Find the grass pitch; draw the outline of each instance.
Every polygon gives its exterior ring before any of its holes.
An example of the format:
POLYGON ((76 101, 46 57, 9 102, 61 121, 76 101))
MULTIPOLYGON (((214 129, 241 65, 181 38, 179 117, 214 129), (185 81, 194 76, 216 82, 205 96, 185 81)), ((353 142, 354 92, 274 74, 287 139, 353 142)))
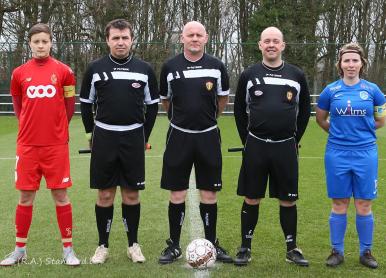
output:
MULTIPOLYGON (((384 231, 386 231, 386 191, 384 187, 386 183, 386 128, 378 131, 379 157, 379 197, 374 203, 373 209, 376 221, 373 253, 381 266, 376 271, 362 267, 358 261, 358 241, 355 228, 355 210, 350 206, 348 226, 345 243, 345 263, 336 269, 331 269, 324 266, 324 262, 330 251, 328 221, 330 201, 326 196, 323 159, 326 136, 312 118, 301 144, 300 155, 300 176, 298 210, 298 244, 311 264, 307 269, 285 263, 285 244, 278 217, 279 212, 278 201, 266 198, 261 204, 259 220, 252 244, 252 262, 246 267, 241 268, 219 263, 207 272, 195 271, 186 267, 184 258, 171 265, 160 266, 157 262, 159 254, 165 246, 164 240, 168 237, 167 209, 169 193, 159 188, 163 153, 168 123, 166 117, 160 116, 157 120, 150 142, 153 148, 146 155, 146 190, 141 193, 142 212, 140 225, 139 240, 147 260, 144 264, 132 264, 126 256, 127 241, 121 220, 120 197, 118 193, 115 204, 115 216, 110 237, 110 256, 106 264, 100 266, 90 265, 90 259, 97 245, 97 233, 94 214, 96 191, 89 189, 89 155, 77 155, 77 150, 87 146, 80 117, 74 117, 70 125, 71 143, 71 165, 73 186, 69 191, 74 213, 74 247, 83 264, 79 267, 73 268, 62 265, 60 235, 57 227, 54 204, 49 192, 43 183, 35 201, 34 214, 29 236, 27 262, 14 267, 0 268, 0 277, 104 277, 108 276, 117 277, 325 277, 332 276, 337 277, 386 276, 386 248, 384 244, 384 231)), ((227 153, 227 147, 241 146, 232 116, 225 116, 220 119, 223 151, 223 190, 219 193, 218 234, 221 244, 234 256, 240 243, 240 210, 243 198, 236 196, 236 186, 241 160, 241 153, 227 153)), ((14 189, 15 142, 17 129, 17 122, 15 117, 2 116, 0 122, 0 257, 4 256, 14 249, 14 212, 19 193, 14 189)), ((183 250, 192 238, 202 237, 195 227, 202 224, 199 219, 189 219, 192 210, 198 210, 198 203, 194 206, 187 206, 187 217, 184 224, 181 241, 183 250)))

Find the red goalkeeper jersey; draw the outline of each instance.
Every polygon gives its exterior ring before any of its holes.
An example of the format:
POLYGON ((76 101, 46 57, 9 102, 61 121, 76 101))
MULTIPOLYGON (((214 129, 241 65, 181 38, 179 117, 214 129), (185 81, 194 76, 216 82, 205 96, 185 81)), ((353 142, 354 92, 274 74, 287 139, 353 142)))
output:
POLYGON ((66 144, 69 140, 68 127, 68 121, 66 113, 64 97, 73 97, 75 93, 75 78, 71 69, 66 65, 51 57, 43 59, 32 59, 14 70, 11 79, 11 92, 12 96, 22 96, 22 105, 19 120, 19 129, 17 143, 21 145, 25 145, 44 146, 66 144))

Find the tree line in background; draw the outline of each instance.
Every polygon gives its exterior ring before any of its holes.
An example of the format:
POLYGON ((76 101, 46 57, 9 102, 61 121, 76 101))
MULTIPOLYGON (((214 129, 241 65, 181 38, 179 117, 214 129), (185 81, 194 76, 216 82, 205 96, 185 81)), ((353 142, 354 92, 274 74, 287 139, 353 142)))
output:
POLYGON ((151 63, 158 73, 164 60, 180 51, 179 37, 183 24, 191 20, 198 20, 206 26, 210 41, 207 47, 208 52, 222 59, 227 64, 233 89, 240 73, 246 67, 261 59, 257 44, 261 31, 267 26, 276 26, 283 31, 287 45, 284 60, 299 66, 306 72, 312 92, 317 93, 328 83, 338 77, 334 66, 339 48, 342 44, 353 41, 361 43, 370 61, 367 78, 386 89, 386 0, 262 0, 258 1, 238 0, 100 0, 28 0, 0 0, 0 84, 8 82, 11 70, 25 61, 30 54, 26 41, 27 33, 30 27, 38 22, 48 23, 53 30, 55 46, 53 55, 69 64, 80 78, 89 62, 107 52, 104 35, 104 27, 109 20, 117 18, 125 18, 133 24, 136 44, 135 49, 136 55, 151 63))

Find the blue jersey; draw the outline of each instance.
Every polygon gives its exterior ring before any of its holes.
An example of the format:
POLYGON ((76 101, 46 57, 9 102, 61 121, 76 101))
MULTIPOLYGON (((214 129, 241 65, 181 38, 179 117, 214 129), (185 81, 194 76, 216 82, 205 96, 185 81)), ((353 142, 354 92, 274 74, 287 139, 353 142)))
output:
POLYGON ((321 110, 329 111, 330 115, 330 124, 328 142, 327 146, 337 149, 367 149, 373 147, 376 141, 375 126, 375 122, 374 115, 383 116, 384 112, 385 97, 377 85, 362 79, 358 83, 352 86, 348 86, 341 80, 336 81, 328 85, 322 92, 319 97, 318 106, 321 110))

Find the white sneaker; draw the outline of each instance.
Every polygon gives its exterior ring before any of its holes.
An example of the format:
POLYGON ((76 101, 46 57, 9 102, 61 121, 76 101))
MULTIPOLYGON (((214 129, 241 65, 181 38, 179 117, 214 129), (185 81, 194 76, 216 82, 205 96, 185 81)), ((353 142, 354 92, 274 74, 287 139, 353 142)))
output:
POLYGON ((107 250, 109 249, 102 245, 97 247, 94 255, 91 259, 91 263, 94 264, 103 264, 107 260, 109 251, 107 250))
POLYGON ((133 246, 127 248, 127 254, 128 258, 132 260, 135 263, 142 263, 146 260, 143 254, 142 253, 140 246, 138 243, 134 243, 133 246))
POLYGON ((77 258, 75 253, 72 247, 64 247, 63 250, 63 255, 64 263, 67 265, 72 266, 76 266, 80 265, 80 260, 77 258))
POLYGON ((0 263, 0 266, 11 266, 22 262, 26 260, 27 258, 26 247, 18 247, 16 246, 14 251, 6 256, 0 263))

